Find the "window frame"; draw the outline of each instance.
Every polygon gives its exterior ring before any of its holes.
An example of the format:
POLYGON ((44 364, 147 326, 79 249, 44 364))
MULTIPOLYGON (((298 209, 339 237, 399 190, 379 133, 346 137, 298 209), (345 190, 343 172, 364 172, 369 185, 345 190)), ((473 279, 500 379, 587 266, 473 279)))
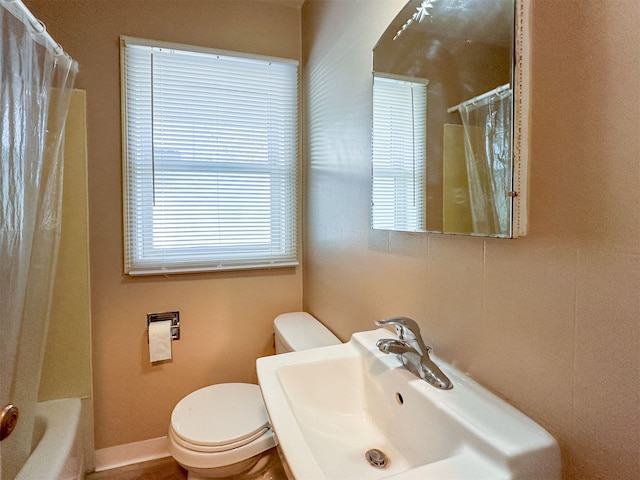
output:
MULTIPOLYGON (((123 185, 124 269, 127 275, 145 275, 288 267, 299 265, 298 255, 300 190, 300 152, 299 135, 300 121, 299 62, 295 60, 249 54, 121 36, 121 54, 122 150, 123 185), (150 160, 153 179, 144 181, 140 187, 131 176, 135 160, 129 156, 129 110, 127 82, 127 49, 130 46, 161 50, 213 55, 260 62, 276 62, 280 64, 295 67, 295 73, 288 96, 296 96, 292 104, 286 107, 296 110, 286 118, 291 121, 289 133, 293 144, 287 150, 283 180, 276 186, 270 171, 271 161, 276 154, 266 153, 269 163, 248 160, 239 162, 229 158, 205 161, 192 158, 172 163, 175 168, 179 164, 182 172, 193 172, 193 167, 204 168, 210 176, 214 170, 217 175, 232 165, 234 173, 245 172, 244 177, 266 172, 269 177, 268 212, 269 224, 265 227, 270 233, 270 239, 255 243, 255 251, 249 253, 245 242, 244 255, 238 255, 238 251, 243 249, 239 243, 214 247, 209 245, 173 247, 171 251, 174 255, 150 254, 154 250, 161 254, 158 245, 150 246, 142 242, 144 235, 154 235, 160 228, 153 212, 155 205, 139 205, 139 200, 133 200, 137 188, 153 188, 152 195, 155 199, 156 165, 153 153, 150 160), (274 195, 284 196, 283 206, 277 219, 272 218, 274 195), (274 222, 284 226, 279 234, 282 245, 273 250, 274 222), (169 261, 178 253, 187 251, 198 255, 178 261, 169 261), (207 262, 199 255, 207 252, 210 258, 207 262), (139 217, 149 217, 140 222, 139 217)), ((151 139, 148 146, 154 153, 161 149, 151 139)), ((265 141, 259 148, 269 150, 269 142, 265 141)), ((151 75, 158 75, 151 67, 151 75)), ((153 112, 149 120, 153 123, 153 112)), ((249 233, 244 240, 248 243, 249 233)), ((165 233, 173 227, 165 228, 165 233)))

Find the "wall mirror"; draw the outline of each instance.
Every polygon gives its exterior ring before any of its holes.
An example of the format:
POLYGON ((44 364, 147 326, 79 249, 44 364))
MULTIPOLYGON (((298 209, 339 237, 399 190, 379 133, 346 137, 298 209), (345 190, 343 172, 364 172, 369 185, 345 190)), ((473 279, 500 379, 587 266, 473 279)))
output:
POLYGON ((374 229, 433 232, 509 238, 523 235, 527 224, 524 218, 526 194, 524 135, 523 67, 526 56, 524 41, 524 7, 520 0, 410 0, 385 31, 373 50, 372 225, 374 229))

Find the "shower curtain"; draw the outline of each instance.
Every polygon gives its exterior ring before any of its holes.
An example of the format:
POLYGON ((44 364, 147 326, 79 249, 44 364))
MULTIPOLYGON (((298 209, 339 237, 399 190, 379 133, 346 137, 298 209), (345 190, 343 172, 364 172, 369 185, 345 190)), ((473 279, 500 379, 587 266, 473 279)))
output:
POLYGON ((0 444, 2 479, 14 478, 31 452, 36 403, 49 317, 53 281, 60 235, 63 163, 62 153, 65 123, 72 86, 78 65, 38 30, 45 30, 41 24, 34 26, 34 18, 19 1, 0 0, 0 109, 1 166, 0 174, 0 408, 12 403, 21 410, 15 431, 0 444))
POLYGON ((508 88, 478 100, 472 100, 458 105, 464 128, 465 152, 473 228, 473 234, 505 237, 510 236, 512 207, 512 199, 509 195, 512 189, 512 100, 512 90, 508 88))

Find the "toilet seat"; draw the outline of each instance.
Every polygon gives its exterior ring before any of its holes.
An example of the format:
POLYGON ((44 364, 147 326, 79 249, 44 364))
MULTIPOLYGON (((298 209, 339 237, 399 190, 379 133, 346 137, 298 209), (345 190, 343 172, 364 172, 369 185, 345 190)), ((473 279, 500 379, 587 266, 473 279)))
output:
POLYGON ((206 453, 213 452, 224 452, 244 446, 256 440, 270 431, 269 421, 258 385, 239 383, 226 383, 204 387, 184 397, 175 407, 172 413, 170 430, 176 443, 190 450, 206 453))
POLYGON ((185 440, 176 434, 175 430, 171 429, 172 437, 175 443, 193 451, 205 453, 220 453, 239 448, 248 444, 263 436, 270 431, 270 428, 266 428, 257 432, 252 436, 237 442, 231 443, 227 445, 217 446, 211 446, 195 444, 185 440))

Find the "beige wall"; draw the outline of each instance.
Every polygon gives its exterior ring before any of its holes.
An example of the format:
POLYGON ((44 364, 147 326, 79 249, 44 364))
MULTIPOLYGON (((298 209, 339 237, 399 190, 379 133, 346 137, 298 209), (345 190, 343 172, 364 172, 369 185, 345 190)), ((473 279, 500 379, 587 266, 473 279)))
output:
POLYGON ((119 34, 297 59, 300 55, 300 10, 294 6, 280 6, 264 2, 251 2, 191 0, 26 0, 26 4, 47 26, 49 31, 81 65, 75 86, 87 90, 88 157, 93 348, 96 448, 102 448, 166 435, 171 409, 179 399, 194 389, 213 383, 229 381, 256 382, 255 357, 273 352, 271 320, 280 312, 301 309, 301 272, 299 268, 265 271, 138 278, 130 278, 122 274, 122 220, 119 70, 119 34), (173 362, 152 366, 149 362, 146 334, 146 312, 180 310, 182 325, 181 340, 173 343, 173 362))
POLYGON ((566 479, 640 479, 640 112, 640 12, 636 0, 533 0, 530 159, 530 233, 520 240, 491 240, 437 235, 372 232, 369 227, 370 196, 371 51, 383 29, 404 4, 404 0, 307 0, 302 11, 303 49, 306 82, 306 206, 304 284, 304 306, 346 341, 353 331, 373 328, 372 320, 392 315, 414 316, 438 355, 453 363, 545 426, 560 441, 566 479))

